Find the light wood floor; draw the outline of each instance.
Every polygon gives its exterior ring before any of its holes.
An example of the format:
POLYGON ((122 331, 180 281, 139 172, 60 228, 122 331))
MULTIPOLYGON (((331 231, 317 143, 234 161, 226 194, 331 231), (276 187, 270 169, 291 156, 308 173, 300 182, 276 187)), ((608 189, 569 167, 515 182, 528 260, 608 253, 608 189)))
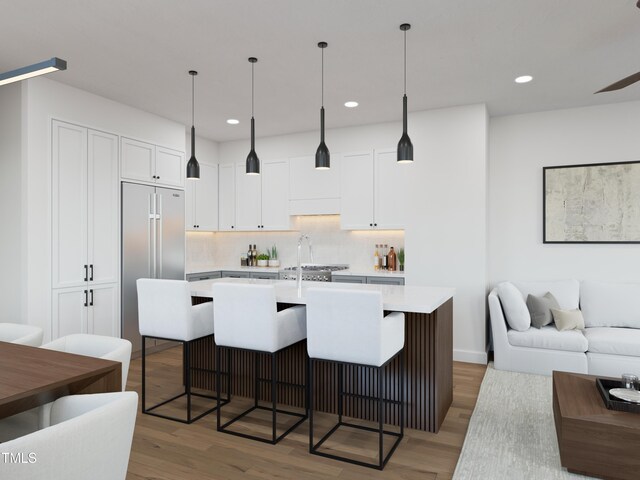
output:
MULTIPOLYGON (((308 454, 308 422, 303 423, 276 446, 216 432, 215 428, 216 412, 188 425, 138 413, 127 480, 150 479, 182 480, 189 479, 354 479, 451 479, 486 368, 482 365, 454 362, 454 394, 453 403, 439 433, 435 434, 413 430, 405 430, 405 437, 383 472, 308 454)), ((182 360, 181 347, 152 355, 148 361, 148 406, 180 391, 180 367, 182 360)), ((348 431, 339 435, 333 445, 327 442, 327 448, 339 447, 370 461, 375 461, 376 449, 375 434, 352 433, 348 431)), ((127 390, 141 391, 141 363, 138 359, 131 362, 127 390)), ((252 417, 248 425, 254 425, 254 432, 267 432, 267 417, 252 417)), ((318 426, 330 428, 334 417, 326 415, 319 418, 318 426)), ((169 406, 162 413, 184 415, 184 411, 169 406)), ((243 405, 223 408, 225 416, 239 410, 243 405)), ((199 399, 193 402, 197 408, 206 405, 199 399)))

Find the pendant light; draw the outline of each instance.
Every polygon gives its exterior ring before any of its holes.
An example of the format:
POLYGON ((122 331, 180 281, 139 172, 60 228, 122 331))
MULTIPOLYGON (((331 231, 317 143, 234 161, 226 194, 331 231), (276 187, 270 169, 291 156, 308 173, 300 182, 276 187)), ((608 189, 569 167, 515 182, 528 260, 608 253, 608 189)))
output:
POLYGON ((200 169, 199 164, 195 156, 195 138, 194 115, 195 106, 194 99, 194 81, 195 77, 199 72, 192 70, 188 72, 192 77, 192 116, 191 139, 191 156, 187 164, 187 179, 200 179, 200 169))
POLYGON ((325 170, 330 168, 330 153, 325 143, 324 101, 324 49, 329 45, 325 42, 319 42, 318 45, 322 52, 322 77, 321 84, 322 96, 321 115, 321 125, 320 134, 321 136, 320 143, 316 152, 315 163, 315 168, 321 170, 325 170))
POLYGON ((405 23, 400 26, 400 30, 404 32, 404 85, 403 108, 403 133, 397 147, 397 163, 408 163, 413 161, 413 146, 407 132, 407 106, 406 83, 406 32, 411 28, 410 24, 405 23))
POLYGON ((252 101, 251 106, 252 111, 251 122, 251 149, 246 160, 246 175, 260 175, 260 162, 255 150, 255 133, 254 110, 254 65, 258 60, 254 57, 250 57, 248 60, 251 64, 252 101))

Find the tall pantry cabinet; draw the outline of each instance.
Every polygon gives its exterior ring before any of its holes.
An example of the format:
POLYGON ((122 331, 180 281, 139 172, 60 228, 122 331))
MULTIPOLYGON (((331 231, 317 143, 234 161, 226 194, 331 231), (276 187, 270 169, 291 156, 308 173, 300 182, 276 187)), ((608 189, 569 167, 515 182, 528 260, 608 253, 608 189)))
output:
POLYGON ((52 120, 52 330, 51 339, 74 333, 85 333, 120 336, 119 276, 119 207, 118 136, 60 121, 52 120))

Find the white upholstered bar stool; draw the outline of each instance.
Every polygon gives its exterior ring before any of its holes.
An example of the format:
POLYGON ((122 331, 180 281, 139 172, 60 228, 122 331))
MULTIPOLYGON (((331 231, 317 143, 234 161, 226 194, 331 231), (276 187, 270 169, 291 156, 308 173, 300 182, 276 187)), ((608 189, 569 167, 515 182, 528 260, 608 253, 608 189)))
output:
POLYGON ((37 347, 42 344, 43 334, 42 328, 35 326, 23 324, 9 323, 0 323, 0 341, 31 346, 37 347))
MULTIPOLYGON (((359 465, 382 470, 401 441, 404 433, 404 361, 403 356, 405 320, 404 313, 395 312, 384 315, 382 297, 380 291, 358 291, 347 289, 309 288, 307 292, 307 346, 309 357, 309 447, 310 453, 359 465), (316 443, 314 439, 313 406, 314 387, 313 378, 314 366, 319 361, 337 364, 338 423, 316 443), (342 426, 378 433, 378 463, 370 463, 347 457, 321 451, 320 446, 342 426), (343 400, 345 396, 375 400, 377 404, 377 428, 343 421, 343 400), (345 392, 344 377, 345 366, 354 366, 363 371, 367 367, 376 371, 373 387, 378 392, 373 396, 364 392, 345 392), (387 367, 398 355, 400 366, 398 384, 399 398, 384 398, 387 367), (399 410, 400 432, 384 431, 385 403, 395 405, 399 410), (391 449, 384 455, 384 435, 396 437, 391 449)), ((391 387, 386 391, 393 392, 395 388, 391 387)), ((359 375, 364 377, 364 371, 359 375)))
MULTIPOLYGON (((307 418, 305 398, 305 414, 277 409, 277 385, 285 385, 291 388, 301 388, 303 397, 306 398, 304 384, 285 383, 278 380, 278 354, 304 341, 306 337, 306 318, 304 306, 294 306, 278 312, 274 285, 230 283, 214 283, 212 290, 214 309, 216 342, 218 347, 216 365, 221 363, 221 349, 244 351, 253 353, 255 358, 254 405, 222 425, 220 402, 217 413, 217 430, 222 432, 272 444, 277 443, 307 418), (228 428, 234 423, 257 409, 271 411, 271 438, 237 432, 228 428), (277 413, 300 418, 281 434, 277 434, 277 413), (271 407, 266 407, 259 404, 259 394, 262 382, 269 382, 271 389, 271 407), (260 357, 270 357, 271 374, 269 379, 260 378, 260 357)), ((230 396, 233 368, 229 362, 229 379, 227 390, 230 396)), ((218 392, 222 389, 221 377, 218 372, 216 383, 218 392)))
POLYGON ((139 330, 142 339, 142 412, 163 418, 189 424, 216 410, 215 406, 194 417, 192 415, 192 396, 215 400, 218 397, 192 392, 191 346, 194 342, 214 335, 214 320, 212 303, 208 302, 193 306, 188 281, 160 279, 137 279, 139 330), (183 343, 183 378, 184 388, 183 392, 149 408, 146 407, 146 338, 179 342, 183 343), (154 410, 184 396, 187 398, 187 420, 158 413, 154 410))

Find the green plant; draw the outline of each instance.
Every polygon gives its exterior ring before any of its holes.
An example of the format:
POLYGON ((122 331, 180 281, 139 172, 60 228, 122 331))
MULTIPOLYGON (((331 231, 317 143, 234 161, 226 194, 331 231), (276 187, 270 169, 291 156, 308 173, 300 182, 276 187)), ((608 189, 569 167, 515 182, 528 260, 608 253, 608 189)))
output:
POLYGON ((274 244, 271 249, 271 254, 270 259, 275 260, 279 259, 278 258, 278 253, 277 248, 274 244))
POLYGON ((397 257, 400 265, 404 265, 405 261, 405 252, 404 248, 399 248, 397 253, 397 257))
POLYGON ((260 254, 257 256, 257 260, 269 260, 269 258, 270 258, 268 254, 262 253, 264 254, 260 254))

